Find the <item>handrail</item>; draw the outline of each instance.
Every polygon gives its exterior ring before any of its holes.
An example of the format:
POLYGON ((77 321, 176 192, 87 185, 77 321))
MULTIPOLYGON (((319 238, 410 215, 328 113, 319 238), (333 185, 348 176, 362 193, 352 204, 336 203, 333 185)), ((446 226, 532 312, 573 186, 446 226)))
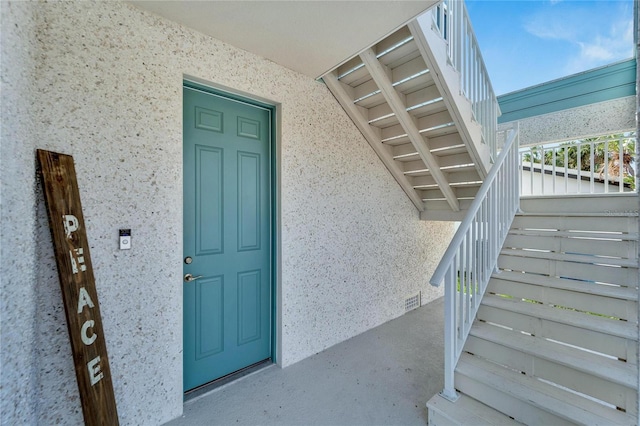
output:
POLYGON ((444 278, 448 264, 453 258, 456 252, 456 247, 460 245, 465 235, 465 230, 469 227, 488 192, 493 182, 497 176, 500 168, 510 150, 518 136, 517 130, 512 129, 503 149, 496 163, 492 168, 489 174, 478 191, 475 197, 449 246, 443 256, 430 281, 430 285, 439 286, 444 278))
POLYGON ((498 158, 479 190, 467 213, 430 280, 430 285, 439 286, 444 280, 445 286, 445 385, 441 395, 450 400, 458 399, 454 384, 454 371, 492 273, 496 269, 498 256, 514 217, 519 208, 518 156, 518 129, 512 129, 498 158))
POLYGON ((634 157, 635 147, 637 143, 636 132, 623 132, 616 134, 612 134, 520 147, 520 176, 521 186, 520 191, 523 196, 530 195, 538 196, 553 195, 622 193, 638 191, 638 175, 633 171, 639 166, 634 157))
POLYGON ((501 114, 498 102, 469 17, 465 2, 458 0, 444 0, 432 9, 435 27, 444 40, 448 43, 448 53, 449 61, 455 70, 459 71, 461 88, 465 96, 470 100, 475 120, 482 126, 482 134, 483 142, 489 145, 492 159, 495 159, 498 151, 497 142, 495 137, 497 129, 497 119, 501 114))

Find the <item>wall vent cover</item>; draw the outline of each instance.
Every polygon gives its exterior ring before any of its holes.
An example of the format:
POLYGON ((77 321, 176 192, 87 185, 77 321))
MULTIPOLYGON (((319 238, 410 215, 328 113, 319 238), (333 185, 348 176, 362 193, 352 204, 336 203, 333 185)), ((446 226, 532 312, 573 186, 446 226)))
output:
POLYGON ((419 291, 418 293, 412 296, 405 299, 404 308, 405 306, 405 312, 415 309, 421 306, 421 292, 419 291))

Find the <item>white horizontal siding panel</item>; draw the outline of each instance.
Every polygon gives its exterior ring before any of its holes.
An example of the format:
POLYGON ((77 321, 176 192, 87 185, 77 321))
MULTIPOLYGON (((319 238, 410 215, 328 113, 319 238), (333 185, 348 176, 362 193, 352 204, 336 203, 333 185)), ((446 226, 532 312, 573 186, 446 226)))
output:
POLYGON ((609 240, 597 238, 593 233, 593 238, 589 239, 581 238, 569 238, 562 236, 546 235, 548 236, 509 234, 505 241, 504 247, 511 248, 523 248, 544 250, 548 250, 558 253, 581 254, 604 256, 623 258, 637 260, 637 254, 636 250, 637 244, 633 241, 609 240))
MULTIPOLYGON (((635 341, 599 331, 535 317, 517 312, 507 311, 483 303, 478 310, 477 319, 523 331, 539 337, 548 338, 625 360, 631 364, 637 364, 638 345, 635 341)), ((492 299, 487 294, 484 299, 492 299)))
POLYGON ((592 352, 581 350, 540 337, 527 334, 484 323, 477 323, 470 333, 474 337, 496 345, 506 347, 549 361, 553 361, 567 368, 578 370, 618 384, 634 390, 638 385, 638 378, 633 376, 637 368, 633 365, 617 359, 592 352))
POLYGON ((637 288, 623 286, 599 284, 590 282, 585 284, 585 282, 572 279, 566 279, 541 275, 507 271, 501 271, 497 274, 494 274, 493 279, 497 280, 513 282, 519 282, 532 285, 563 289, 569 291, 597 295, 612 298, 634 301, 638 301, 638 293, 637 288))
MULTIPOLYGON (((624 409, 628 412, 635 412, 634 404, 628 404, 637 397, 637 392, 633 388, 590 373, 580 369, 573 369, 571 363, 560 364, 545 357, 539 357, 535 354, 511 347, 496 344, 486 340, 470 336, 464 349, 473 354, 514 370, 519 371, 531 377, 537 377, 584 394, 604 402, 624 409)), ((603 363, 595 368, 606 373, 606 367, 603 363)), ((619 371, 609 370, 615 373, 619 371)))
POLYGON ((611 216, 635 213, 636 217, 638 210, 638 193, 626 193, 628 194, 588 195, 574 195, 526 197, 521 198, 521 208, 524 212, 529 213, 542 212, 540 213, 555 212, 561 215, 566 214, 570 215, 579 212, 597 213, 603 216, 611 216))
POLYGON ((637 218, 631 218, 619 216, 602 217, 602 216, 591 217, 587 216, 583 217, 577 216, 568 217, 548 216, 531 216, 517 215, 514 220, 512 227, 514 229, 551 229, 563 231, 581 231, 626 232, 637 233, 637 218))
POLYGON ((504 269, 542 274, 554 277, 559 277, 614 284, 625 286, 635 286, 637 282, 637 268, 607 267, 598 265, 557 261, 549 259, 540 259, 506 255, 502 254, 498 260, 498 267, 504 269))
POLYGON ((468 354, 463 354, 456 370, 456 383, 467 389, 467 385, 464 381, 465 377, 475 382, 477 388, 474 397, 484 403, 492 395, 493 403, 501 406, 500 410, 527 424, 572 424, 597 425, 631 425, 636 424, 633 416, 605 407, 587 399, 514 371, 508 370, 501 367, 468 354), (478 386, 486 383, 491 385, 478 386), (532 411, 537 409, 542 412, 532 411))
POLYGON ((502 413, 470 397, 460 394, 458 400, 454 402, 449 401, 438 394, 433 397, 428 401, 427 406, 429 410, 428 423, 430 426, 453 425, 492 425, 513 426, 521 424, 502 413))
MULTIPOLYGON (((628 300, 596 295, 580 292, 511 281, 492 278, 488 286, 488 292, 512 296, 516 299, 526 299, 536 301, 548 305, 554 305, 586 312, 623 319, 632 323, 637 323, 637 302, 628 300)), ((582 284, 587 287, 590 284, 582 284)))

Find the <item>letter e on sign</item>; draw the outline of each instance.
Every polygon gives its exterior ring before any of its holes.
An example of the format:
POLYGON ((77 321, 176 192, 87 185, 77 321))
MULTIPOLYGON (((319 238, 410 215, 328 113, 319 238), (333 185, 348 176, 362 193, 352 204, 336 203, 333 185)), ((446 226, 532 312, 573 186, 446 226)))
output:
POLYGON ((73 159, 71 156, 38 149, 37 153, 57 265, 59 278, 68 326, 77 380, 85 424, 89 426, 115 426, 119 424, 100 312, 99 303, 95 283, 73 159))
POLYGON ((87 365, 92 386, 99 382, 103 378, 103 374, 100 370, 100 356, 97 357, 90 361, 87 365))

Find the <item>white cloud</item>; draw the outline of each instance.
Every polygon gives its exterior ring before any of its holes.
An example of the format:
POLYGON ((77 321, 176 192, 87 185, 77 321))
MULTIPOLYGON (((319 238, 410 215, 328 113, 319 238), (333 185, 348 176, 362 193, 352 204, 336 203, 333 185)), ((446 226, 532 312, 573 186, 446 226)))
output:
POLYGON ((568 60, 565 69, 567 73, 573 73, 578 72, 624 59, 629 58, 633 56, 633 22, 631 18, 627 19, 624 18, 610 24, 609 30, 607 34, 596 33, 591 39, 583 41, 575 41, 579 47, 579 51, 568 60))
POLYGON ((573 46, 574 53, 566 55, 565 65, 561 66, 567 75, 607 64, 633 56, 633 21, 629 3, 623 2, 575 2, 551 0, 552 6, 544 8, 530 16, 524 24, 525 30, 533 36, 547 40, 555 40, 561 43, 568 43, 573 46))
POLYGON ((524 27, 526 31, 535 36, 543 39, 570 40, 574 39, 577 35, 575 30, 579 27, 573 25, 569 25, 561 19, 559 19, 554 16, 549 16, 546 14, 537 14, 531 17, 529 21, 524 23, 524 27))
POLYGON ((601 61, 610 60, 614 58, 615 56, 612 52, 602 45, 599 39, 593 44, 579 43, 581 49, 581 53, 580 57, 588 61, 601 61))

